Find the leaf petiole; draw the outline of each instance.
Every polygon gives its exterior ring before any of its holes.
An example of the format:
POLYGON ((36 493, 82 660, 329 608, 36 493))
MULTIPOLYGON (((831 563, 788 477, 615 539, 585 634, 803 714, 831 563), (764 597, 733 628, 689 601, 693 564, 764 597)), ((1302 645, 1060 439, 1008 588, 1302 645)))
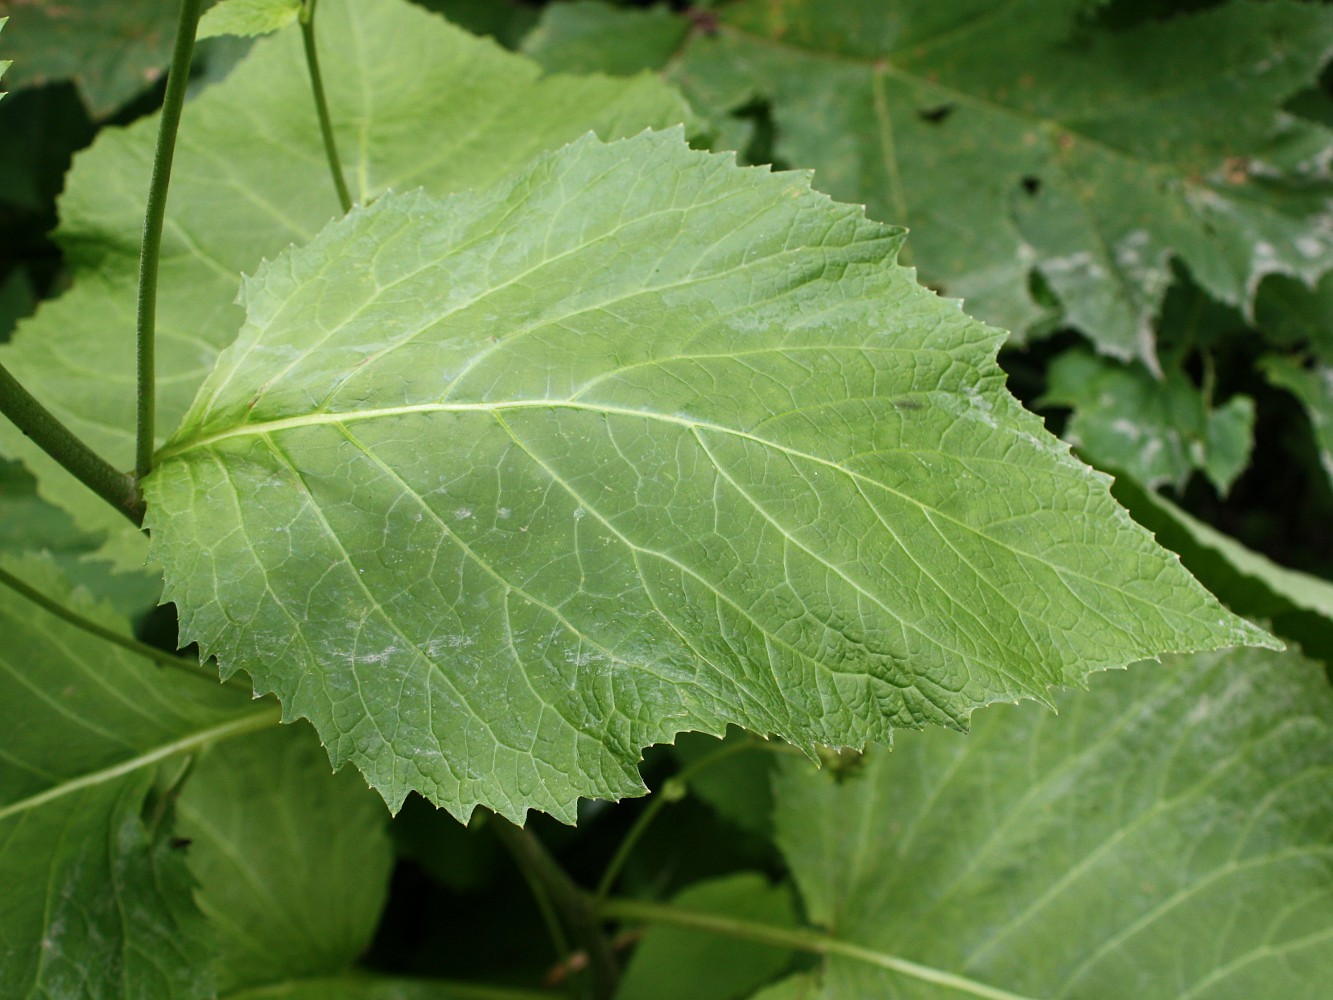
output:
POLYGON ((497 813, 492 820, 492 826, 497 836, 530 880, 541 884, 551 903, 564 919, 571 933, 587 954, 591 993, 595 1000, 608 1000, 615 995, 618 974, 609 942, 601 930, 592 901, 574 884, 536 836, 529 830, 515 825, 497 813))
POLYGON ((202 0, 182 0, 179 20, 160 121, 147 202, 139 265, 136 330, 137 348, 137 402, 135 484, 141 482, 152 469, 155 440, 155 334, 157 289, 162 235, 169 182, 179 124, 187 87, 196 31, 201 12, 202 0))
POLYGON ((723 936, 825 956, 835 956, 858 961, 981 1000, 1035 1000, 1030 997, 1005 990, 840 939, 813 929, 781 927, 719 915, 685 910, 666 904, 630 899, 608 899, 596 903, 598 915, 604 918, 667 925, 717 934, 723 936))
POLYGON ((133 477, 114 468, 80 439, 22 386, 4 366, 0 363, 0 411, 28 437, 81 482, 126 516, 137 526, 143 525, 144 505, 133 477))
POLYGON ((342 211, 346 213, 351 210, 353 203, 344 176, 334 136, 319 65, 314 25, 317 0, 305 0, 299 18, 306 60, 325 153, 342 211))

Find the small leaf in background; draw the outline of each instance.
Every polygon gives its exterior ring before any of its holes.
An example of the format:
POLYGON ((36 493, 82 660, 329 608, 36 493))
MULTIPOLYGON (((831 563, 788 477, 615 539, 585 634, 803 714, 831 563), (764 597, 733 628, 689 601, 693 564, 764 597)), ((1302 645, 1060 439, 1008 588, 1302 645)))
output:
POLYGON ((353 771, 332 774, 326 755, 308 726, 278 727, 215 747, 198 761, 179 800, 175 835, 190 841, 186 859, 196 883, 195 900, 216 932, 218 988, 225 995, 241 987, 280 983, 342 972, 365 951, 377 926, 386 895, 393 857, 386 831, 388 816, 381 801, 353 771))
POLYGON ((963 299, 969 312, 1021 335, 1045 313, 1026 291, 1034 268, 1058 299, 1066 322, 1085 332, 1103 353, 1156 365, 1152 319, 1171 280, 1170 259, 1177 256, 1210 293, 1232 305, 1248 305, 1263 275, 1283 272, 1310 282, 1333 266, 1333 193, 1326 153, 1333 138, 1326 128, 1282 112, 1282 102, 1316 80, 1328 56, 1333 10, 1312 4, 1238 2, 1116 31, 1095 24, 1082 0, 940 4, 925 0, 897 4, 889 14, 878 0, 844 0, 814 4, 785 0, 742 0, 719 8, 716 31, 699 32, 671 73, 702 113, 716 116, 759 99, 769 101, 776 132, 775 155, 787 163, 816 168, 816 186, 846 201, 866 201, 870 216, 912 228, 911 259, 925 281, 963 299))
POLYGON ((177 0, 0 0, 0 19, 13 18, 5 40, 9 55, 17 58, 6 81, 15 91, 63 80, 74 80, 93 118, 104 119, 157 82, 165 74, 180 8, 177 0))
POLYGON ((516 820, 533 807, 572 821, 576 799, 640 794, 639 750, 690 729, 718 732, 733 723, 807 747, 887 741, 895 726, 964 725, 974 707, 1082 684, 1087 673, 1167 651, 1270 640, 1220 607, 1112 503, 1103 484, 1007 393, 994 357, 1002 336, 923 289, 894 260, 902 234, 810 190, 805 175, 737 168, 730 157, 690 151, 678 129, 606 145, 585 137, 478 196, 386 195, 268 265, 244 286, 248 323, 208 380, 145 485, 154 544, 186 637, 282 698, 289 716, 310 717, 337 764, 351 758, 394 808, 414 789, 463 818, 481 803, 516 820))
MULTIPOLYGON (((358 201, 420 186, 437 194, 489 185, 545 150, 557 148, 591 130, 608 139, 689 120, 689 110, 678 94, 656 79, 616 80, 604 77, 541 76, 540 66, 466 34, 403 0, 321 0, 316 26, 328 98, 348 180, 358 201)), ((294 243, 304 243, 339 211, 327 169, 299 31, 257 40, 250 55, 222 82, 191 101, 183 118, 168 203, 157 319, 158 425, 165 433, 181 417, 220 349, 233 339, 244 315, 235 305, 239 275, 294 243)), ((146 176, 156 139, 157 119, 144 119, 129 128, 105 130, 69 173, 58 235, 75 287, 22 324, 0 356, 11 372, 78 435, 117 467, 132 467, 135 418, 134 303, 146 176)), ((0 421, 0 457, 21 458, 38 478, 43 497, 70 510, 80 528, 111 537, 106 555, 123 568, 142 568, 146 541, 125 519, 82 486, 5 421, 0 421)))
MULTIPOLYGON (((156 664, 58 618, 0 580, 0 731, 5 737, 0 760, 0 968, 0 996, 19 998, 72 997, 211 997, 210 944, 204 921, 193 905, 183 856, 172 844, 166 816, 170 802, 148 805, 160 765, 181 770, 180 755, 233 733, 276 723, 276 712, 231 689, 221 688, 201 670, 196 678, 156 664)), ((99 625, 129 635, 127 622, 68 590, 49 560, 0 560, 3 570, 99 625)))
MULTIPOLYGON (((778 976, 790 966, 793 956, 783 949, 721 937, 713 933, 674 927, 651 927, 645 930, 626 969, 615 1000, 739 1000, 778 976)), ((790 886, 772 885, 759 874, 741 873, 694 885, 674 896, 671 904, 687 911, 763 923, 784 928, 794 927, 796 922, 790 886)))
POLYGON ((1122 470, 1150 488, 1168 484, 1181 490, 1195 469, 1202 471, 1222 496, 1249 463, 1254 423, 1254 402, 1247 396, 1234 396, 1215 408, 1185 372, 1173 364, 1158 378, 1139 363, 1126 364, 1098 356, 1082 346, 1064 352, 1049 363, 1047 392, 1037 405, 1073 408, 1062 437, 1079 448, 1083 458, 1099 468, 1122 470))
POLYGON ((616 75, 632 75, 647 69, 660 70, 682 45, 690 26, 689 21, 663 6, 640 9, 621 9, 593 0, 575 0, 567 3, 553 4, 545 8, 538 26, 523 39, 521 50, 553 72, 600 72, 616 75), (608 37, 618 38, 617 44, 608 44, 608 37))
POLYGON ((295 22, 303 9, 303 0, 222 0, 205 12, 199 23, 198 34, 199 39, 223 35, 253 36, 268 34, 295 22))
POLYGON ((453 23, 476 35, 493 37, 502 45, 511 50, 516 49, 538 18, 539 11, 524 0, 414 0, 418 5, 442 15, 453 23))
MULTIPOLYGON (((892 753, 868 754, 861 769, 839 782, 799 761, 783 760, 776 786, 779 839, 812 920, 846 942, 978 983, 995 995, 1096 1000, 1259 997, 1323 1000, 1333 976, 1333 785, 1333 696, 1322 669, 1294 654, 1233 650, 1143 665, 1095 679, 1090 691, 1060 699, 1059 717, 1030 706, 993 708, 980 715, 968 737, 940 731, 900 736, 892 753)), ((823 998, 953 998, 966 992, 845 957, 830 957, 823 968, 823 998)))

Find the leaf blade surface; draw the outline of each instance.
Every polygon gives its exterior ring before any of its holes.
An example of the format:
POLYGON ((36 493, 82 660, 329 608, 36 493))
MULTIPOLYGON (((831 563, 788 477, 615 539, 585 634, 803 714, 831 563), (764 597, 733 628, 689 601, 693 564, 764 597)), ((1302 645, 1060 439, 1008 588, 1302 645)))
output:
MULTIPOLYGON (((892 754, 876 753, 840 782, 784 760, 775 783, 779 839, 813 919, 848 944, 963 976, 1001 995, 1099 1000, 1130 994, 1143 997, 1320 996, 1328 975, 1327 939, 1333 931, 1329 729, 1333 705, 1322 669, 1297 655, 1241 650, 1175 659, 1096 679, 1092 691, 1061 699, 1061 717, 1009 706, 984 714, 966 740, 941 732, 904 735, 892 754)), ((919 978, 878 971, 866 962, 834 957, 825 964, 821 997, 933 998, 958 995, 919 978)))
MULTIPOLYGON (((0 585, 0 624, 6 639, 0 652, 0 728, 6 733, 0 764, 0 900, 0 991, 10 997, 189 998, 210 995, 209 942, 203 920, 191 902, 186 866, 157 821, 145 815, 145 801, 153 787, 159 764, 214 739, 275 722, 276 713, 266 707, 258 711, 234 691, 221 689, 206 676, 180 677, 50 614, 6 586, 0 585)), ((49 597, 72 603, 79 612, 105 626, 127 631, 126 622, 68 593, 48 560, 6 560, 6 567, 49 597)))
MULTIPOLYGON (((390 189, 425 188, 439 194, 490 184, 544 150, 558 147, 591 129, 609 139, 688 120, 689 112, 679 95, 657 80, 542 75, 538 65, 471 36, 403 0, 324 0, 316 27, 335 134, 353 196, 363 203, 390 189)), ((237 71, 193 100, 183 118, 175 157, 162 256, 157 324, 158 422, 164 433, 178 421, 222 348, 233 339, 243 316, 234 303, 241 274, 292 244, 305 242, 336 214, 338 205, 328 175, 299 32, 259 40, 237 71)), ((108 129, 74 163, 60 207, 59 239, 75 286, 20 326, 13 342, 0 348, 4 363, 51 411, 116 467, 132 468, 134 449, 134 307, 144 188, 156 137, 156 119, 145 119, 126 129, 108 129)), ((20 459, 38 476, 42 497, 71 511, 81 528, 109 535, 108 557, 125 569, 144 565, 143 536, 5 422, 0 424, 0 454, 20 459)))
POLYGON ((576 797, 638 794, 638 751, 690 728, 721 732, 730 721, 807 746, 887 740, 893 726, 963 725, 974 706, 1081 683, 1085 673, 1166 649, 1266 640, 1215 604, 1111 502, 1103 485, 1006 393, 994 356, 1001 335, 920 288, 892 261, 902 234, 811 191, 804 176, 738 169, 729 158, 689 151, 677 133, 648 133, 607 147, 588 136, 480 196, 387 195, 261 271, 245 288, 250 321, 208 380, 146 485, 155 547, 188 636, 314 722, 336 763, 352 757, 393 807, 415 789, 463 817, 479 802, 518 820, 530 806, 570 819, 576 797))

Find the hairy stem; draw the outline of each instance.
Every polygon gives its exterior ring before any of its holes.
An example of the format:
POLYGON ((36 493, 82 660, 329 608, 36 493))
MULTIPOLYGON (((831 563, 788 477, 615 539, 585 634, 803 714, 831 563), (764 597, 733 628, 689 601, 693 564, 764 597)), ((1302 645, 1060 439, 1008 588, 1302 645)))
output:
POLYGON ((540 882, 574 938, 586 953, 591 980, 591 994, 594 1000, 609 1000, 614 996, 618 975, 610 943, 600 929, 598 915, 589 899, 558 864, 535 835, 497 815, 493 818, 494 828, 501 841, 517 862, 535 881, 540 882))
POLYGON ((306 0, 300 15, 300 22, 306 60, 326 157, 342 211, 346 213, 352 209, 352 200, 344 176, 334 136, 319 65, 314 26, 315 12, 317 0, 306 0))
POLYGON ((183 107, 202 0, 182 0, 176 36, 161 115, 150 183, 139 264, 137 316, 137 407, 135 480, 136 486, 151 472, 155 445, 155 345, 157 290, 161 245, 169 182, 181 113, 183 107))
POLYGON ((81 482, 126 516, 137 526, 141 526, 144 514, 143 505, 133 477, 117 470, 96 453, 38 401, 0 363, 0 411, 41 448, 81 482))
POLYGON ((833 937, 821 932, 805 928, 786 928, 712 914, 693 912, 665 904, 629 899, 608 899, 597 904, 598 915, 605 918, 675 926, 823 956, 835 956, 858 961, 923 982, 951 990, 960 995, 988 1000, 1032 1000, 1027 997, 833 937))

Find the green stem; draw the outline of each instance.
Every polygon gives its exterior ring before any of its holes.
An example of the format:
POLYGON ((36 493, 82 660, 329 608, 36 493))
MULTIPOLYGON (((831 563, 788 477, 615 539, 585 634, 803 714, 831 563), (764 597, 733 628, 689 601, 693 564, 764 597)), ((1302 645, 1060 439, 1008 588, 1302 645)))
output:
POLYGON ((553 948, 557 960, 564 961, 572 951, 550 894, 543 883, 528 865, 519 862, 518 867, 535 901, 553 948))
POLYGON ((594 1000, 610 1000, 615 994, 618 976, 610 944, 600 928, 597 913, 590 900, 555 861, 537 837, 528 830, 516 826, 497 814, 493 819, 496 834, 521 867, 527 870, 533 879, 540 882, 571 933, 587 955, 594 1000))
POLYGON ((334 136, 319 65, 314 26, 315 11, 317 0, 306 0, 300 15, 300 22, 306 59, 318 119, 326 157, 340 204, 344 213, 350 212, 353 204, 344 176, 334 136))
POLYGON ((608 919, 617 919, 674 926, 824 956, 835 956, 858 961, 920 981, 951 990, 961 995, 989 1000, 1034 1000, 1031 998, 864 947, 807 928, 785 928, 717 915, 688 911, 664 904, 628 899, 607 899, 597 905, 598 916, 608 919))
POLYGON ((136 486, 151 472, 155 445, 155 343, 157 290, 161 245, 169 183, 178 129, 185 96, 202 0, 182 0, 174 48, 168 75, 151 175, 139 264, 136 332, 137 336, 137 422, 135 477, 136 486))
POLYGON ((785 746, 747 739, 723 745, 697 760, 670 778, 664 787, 651 797, 621 842, 599 881, 594 898, 599 903, 607 896, 636 845, 659 814, 669 804, 681 796, 669 794, 671 789, 688 783, 689 779, 718 762, 738 752, 758 747, 785 746))
POLYGON ((114 644, 133 654, 143 657, 163 666, 181 670, 198 679, 216 682, 217 677, 200 662, 141 642, 131 637, 101 625, 81 615, 32 587, 19 578, 0 567, 0 583, 49 613, 91 635, 114 644))
POLYGON ((0 364, 0 412, 10 419, 21 431, 81 482, 140 527, 143 519, 143 504, 132 477, 115 469, 75 435, 27 391, 4 367, 0 364))

